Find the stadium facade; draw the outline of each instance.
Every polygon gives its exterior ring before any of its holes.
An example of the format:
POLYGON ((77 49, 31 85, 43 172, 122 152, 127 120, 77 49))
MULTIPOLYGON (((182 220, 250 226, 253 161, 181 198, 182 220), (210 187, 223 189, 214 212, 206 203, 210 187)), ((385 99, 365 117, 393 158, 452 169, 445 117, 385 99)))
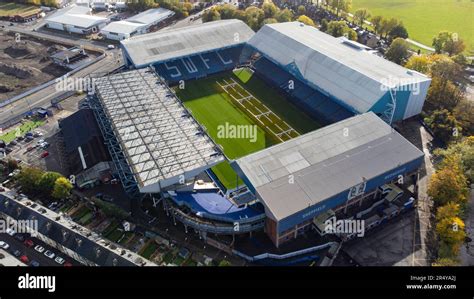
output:
POLYGON ((326 212, 343 210, 369 199, 380 198, 379 186, 404 178, 409 178, 416 182, 418 170, 423 161, 423 153, 394 130, 390 125, 420 113, 430 82, 430 78, 387 61, 371 53, 366 47, 343 38, 335 38, 298 22, 266 25, 256 33, 240 20, 223 20, 172 30, 165 30, 131 38, 121 42, 124 60, 129 71, 103 77, 96 82, 96 92, 91 101, 96 117, 126 190, 131 194, 158 193, 163 197, 164 208, 171 217, 204 236, 208 233, 234 235, 264 229, 277 247, 311 228, 316 218, 326 212), (232 194, 224 193, 217 185, 200 181, 199 175, 227 158, 168 86, 182 82, 233 69, 237 66, 249 66, 262 79, 286 95, 287 99, 327 126, 230 162, 246 187, 232 194))

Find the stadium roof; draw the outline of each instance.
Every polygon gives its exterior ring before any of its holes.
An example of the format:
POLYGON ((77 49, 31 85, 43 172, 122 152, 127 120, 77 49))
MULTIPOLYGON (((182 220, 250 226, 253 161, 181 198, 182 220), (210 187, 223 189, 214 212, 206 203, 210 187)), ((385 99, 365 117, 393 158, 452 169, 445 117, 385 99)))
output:
POLYGON ((365 179, 369 180, 384 173, 423 156, 422 152, 409 142, 372 112, 368 112, 325 127, 236 160, 236 162, 275 219, 280 220, 291 215, 334 196, 360 183, 365 179), (294 175, 294 184, 289 184, 289 175, 294 175))
POLYGON ((424 75, 407 69, 371 53, 357 44, 344 38, 336 38, 320 31, 314 27, 305 25, 299 22, 282 23, 265 25, 247 43, 252 46, 275 62, 288 69, 296 68, 301 78, 351 107, 357 112, 362 113, 368 111, 387 91, 383 86, 395 87, 392 83, 398 78, 412 83, 431 80, 424 75))
POLYGON ((95 16, 89 14, 91 10, 88 7, 76 6, 75 5, 67 8, 61 9, 57 12, 48 18, 47 17, 47 21, 64 24, 75 26, 83 28, 88 28, 93 26, 99 23, 106 22, 107 18, 95 16))
POLYGON ((112 125, 116 137, 119 141, 141 191, 146 192, 158 192, 162 188, 175 184, 180 181, 181 175, 186 179, 193 177, 208 168, 224 160, 223 155, 217 151, 217 147, 176 97, 165 84, 158 81, 158 77, 151 71, 147 69, 125 72, 99 78, 95 81, 96 91, 105 112, 112 125))
POLYGON ((176 29, 164 30, 153 33, 137 36, 121 42, 122 46, 135 66, 145 66, 157 62, 164 61, 189 55, 194 54, 211 51, 247 42, 254 33, 243 21, 234 20, 223 20, 205 23, 176 29))

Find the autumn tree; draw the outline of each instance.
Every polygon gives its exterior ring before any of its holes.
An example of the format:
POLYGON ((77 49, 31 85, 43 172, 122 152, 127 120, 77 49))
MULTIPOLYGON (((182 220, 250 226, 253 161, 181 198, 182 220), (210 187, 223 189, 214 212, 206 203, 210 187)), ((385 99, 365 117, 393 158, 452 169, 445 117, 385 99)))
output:
POLYGON ((53 189, 52 194, 51 194, 53 198, 60 199, 68 198, 73 187, 69 180, 64 177, 60 177, 55 181, 53 189))
POLYGON ((302 23, 307 25, 312 26, 314 27, 315 25, 314 21, 310 18, 305 15, 302 15, 298 17, 297 20, 298 21, 302 23))
POLYGON ((37 191, 37 184, 40 180, 43 174, 43 171, 37 168, 33 167, 23 167, 17 177, 18 182, 22 188, 23 192, 29 194, 34 192, 37 191))
POLYGON ((453 157, 447 157, 445 163, 445 167, 437 170, 431 177, 428 188, 428 194, 437 205, 443 205, 449 202, 452 202, 456 204, 461 204, 466 202, 468 193, 466 177, 461 170, 460 159, 457 155, 453 157))
POLYGON ((38 189, 46 196, 51 196, 51 195, 53 191, 56 180, 63 176, 59 173, 55 172, 46 172, 44 173, 43 173, 40 179, 37 184, 38 189))
POLYGON ((432 112, 424 119, 426 123, 430 128, 433 132, 435 136, 439 138, 442 142, 448 143, 459 137, 461 133, 461 128, 458 123, 455 117, 446 109, 442 109, 440 110, 436 110, 432 112))
POLYGON ((276 14, 279 12, 279 8, 272 2, 265 2, 262 6, 262 7, 263 12, 264 10, 265 18, 275 18, 276 14))

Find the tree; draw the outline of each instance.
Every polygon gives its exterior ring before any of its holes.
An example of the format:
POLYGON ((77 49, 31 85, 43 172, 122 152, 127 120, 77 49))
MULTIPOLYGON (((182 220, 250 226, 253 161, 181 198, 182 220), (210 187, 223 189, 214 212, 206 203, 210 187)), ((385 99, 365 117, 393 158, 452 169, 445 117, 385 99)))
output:
MULTIPOLYGON (((470 136, 465 138, 461 141, 452 144, 446 149, 439 149, 435 150, 435 155, 440 156, 443 160, 442 166, 444 166, 445 161, 449 161, 449 158, 455 156, 459 157, 462 170, 468 181, 468 185, 474 182, 474 136, 470 136)), ((473 118, 470 120, 474 122, 473 118)))
POLYGON ((306 13, 306 9, 305 6, 301 5, 299 6, 298 6, 297 10, 297 14, 300 15, 304 15, 306 13))
POLYGON ((350 39, 352 40, 356 40, 357 38, 357 33, 352 29, 348 27, 345 21, 332 21, 328 23, 326 33, 327 33, 335 37, 345 36, 350 39))
POLYGON ((321 21, 321 24, 320 29, 322 32, 326 32, 328 27, 328 23, 327 19, 323 18, 321 21))
POLYGON ((459 209, 459 204, 457 204, 453 202, 448 202, 448 203, 442 206, 441 206, 437 209, 436 218, 437 221, 441 221, 442 219, 447 218, 457 217, 459 215, 460 207, 459 209))
POLYGON ((214 7, 210 9, 205 11, 202 15, 202 20, 203 22, 207 22, 219 20, 221 19, 220 13, 216 7, 214 7))
POLYGON ((438 169, 431 177, 428 188, 428 194, 437 205, 443 205, 449 202, 452 202, 458 204, 466 203, 468 192, 466 178, 462 172, 459 165, 459 157, 449 157, 450 161, 447 162, 449 166, 438 169))
POLYGON ((92 202, 106 215, 112 217, 114 217, 120 220, 126 219, 129 215, 125 210, 115 205, 101 200, 96 198, 92 198, 92 202))
POLYGON ((278 22, 289 22, 293 20, 293 14, 289 9, 285 8, 277 13, 275 17, 276 18, 278 22))
POLYGON ((221 19, 230 19, 234 18, 236 9, 234 5, 230 4, 224 4, 218 8, 218 11, 221 19))
POLYGON ((365 21, 371 16, 369 11, 365 8, 361 8, 361 9, 356 10, 354 14, 354 18, 359 25, 360 26, 362 27, 365 21))
POLYGON ((450 56, 458 54, 464 51, 465 47, 464 41, 460 38, 459 38, 458 34, 445 31, 440 31, 437 36, 433 38, 432 44, 435 49, 436 53, 440 53, 445 52, 450 56))
MULTIPOLYGON (((470 136, 474 135, 474 106, 472 102, 464 97, 459 99, 458 103, 454 109, 453 114, 457 120, 462 129, 465 136, 470 136)), ((474 182, 472 179, 471 182, 474 182)), ((474 152, 474 147, 473 150, 474 152)))
POLYGON ((433 132, 435 136, 445 143, 448 143, 455 139, 460 135, 461 129, 457 121, 450 111, 446 109, 436 110, 431 113, 431 115, 425 118, 425 121, 430 128, 433 132))
POLYGON ((465 226, 464 222, 458 217, 449 217, 441 219, 436 225, 436 231, 441 240, 445 243, 452 248, 453 253, 457 253, 461 244, 463 243, 466 237, 466 234, 464 230, 465 226))
POLYGON ((352 3, 351 4, 351 0, 330 0, 330 4, 332 8, 336 10, 336 16, 339 16, 339 13, 340 11, 347 12, 349 11, 352 3))
POLYGON ((58 178, 62 177, 60 173, 54 172, 44 172, 37 184, 39 190, 46 196, 51 196, 52 193, 54 188, 55 183, 58 178))
POLYGON ((37 184, 40 180, 43 174, 43 171, 37 168, 31 167, 23 167, 17 177, 19 183, 24 193, 25 193, 29 194, 34 192, 37 191, 36 188, 37 184))
POLYGON ((272 2, 265 2, 262 6, 265 16, 265 18, 274 18, 279 11, 279 8, 272 2))
POLYGON ((452 110, 461 102, 465 100, 465 97, 463 92, 460 88, 450 81, 440 77, 434 76, 427 94, 426 101, 427 106, 425 110, 431 111, 445 109, 452 110))
POLYGON ((373 26, 374 30, 376 34, 380 34, 380 30, 382 29, 382 21, 385 19, 381 16, 378 15, 371 18, 371 22, 373 26))
POLYGON ((302 15, 298 17, 297 21, 298 21, 302 23, 307 25, 312 26, 314 27, 315 25, 314 21, 305 15, 302 15))
POLYGON ((381 24, 380 30, 379 30, 381 35, 383 35, 386 37, 398 24, 399 23, 397 19, 393 18, 389 18, 391 19, 382 19, 381 24))
POLYGON ((451 59, 449 58, 447 59, 440 59, 432 63, 431 68, 431 73, 432 77, 438 77, 444 80, 442 81, 444 82, 451 81, 455 82, 460 76, 462 72, 462 70, 460 66, 451 59))
POLYGON ((262 26, 267 24, 271 24, 278 23, 278 21, 274 18, 266 18, 268 19, 264 19, 263 23, 262 21, 262 26))
POLYGON ((433 264, 433 266, 455 266, 459 265, 459 262, 457 260, 450 258, 438 258, 433 264))
POLYGON ((390 30, 388 34, 391 39, 401 38, 405 39, 408 38, 408 32, 406 28, 404 26, 401 22, 398 24, 390 30))
POLYGON ((55 182, 52 193, 52 197, 56 199, 61 199, 68 198, 73 187, 69 180, 64 177, 59 177, 55 182))
POLYGON ((246 21, 247 25, 253 29, 255 31, 257 31, 261 26, 265 15, 263 10, 259 8, 254 6, 250 6, 245 10, 246 16, 246 21))
POLYGON ((401 65, 405 63, 409 56, 409 47, 407 43, 404 39, 400 38, 396 38, 398 39, 393 40, 390 46, 385 55, 386 58, 391 61, 401 65))
POLYGON ((431 62, 430 61, 426 55, 412 55, 407 61, 405 65, 405 67, 416 71, 421 73, 428 74, 430 71, 431 62))

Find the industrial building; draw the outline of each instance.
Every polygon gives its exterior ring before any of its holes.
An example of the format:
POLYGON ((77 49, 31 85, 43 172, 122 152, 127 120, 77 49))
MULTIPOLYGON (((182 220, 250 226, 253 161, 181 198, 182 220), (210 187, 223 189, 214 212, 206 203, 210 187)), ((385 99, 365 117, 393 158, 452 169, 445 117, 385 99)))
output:
POLYGON ((110 23, 101 30, 101 32, 107 39, 116 40, 122 40, 127 39, 131 37, 149 32, 152 27, 157 26, 163 24, 175 14, 173 11, 167 9, 161 8, 147 10, 127 19, 113 22, 110 23))
POLYGON ((70 6, 59 10, 51 16, 46 19, 46 27, 52 29, 59 30, 72 33, 81 34, 87 35, 88 34, 99 32, 99 30, 107 24, 108 20, 107 18, 100 17, 91 15, 91 9, 88 7, 72 5, 70 6))

